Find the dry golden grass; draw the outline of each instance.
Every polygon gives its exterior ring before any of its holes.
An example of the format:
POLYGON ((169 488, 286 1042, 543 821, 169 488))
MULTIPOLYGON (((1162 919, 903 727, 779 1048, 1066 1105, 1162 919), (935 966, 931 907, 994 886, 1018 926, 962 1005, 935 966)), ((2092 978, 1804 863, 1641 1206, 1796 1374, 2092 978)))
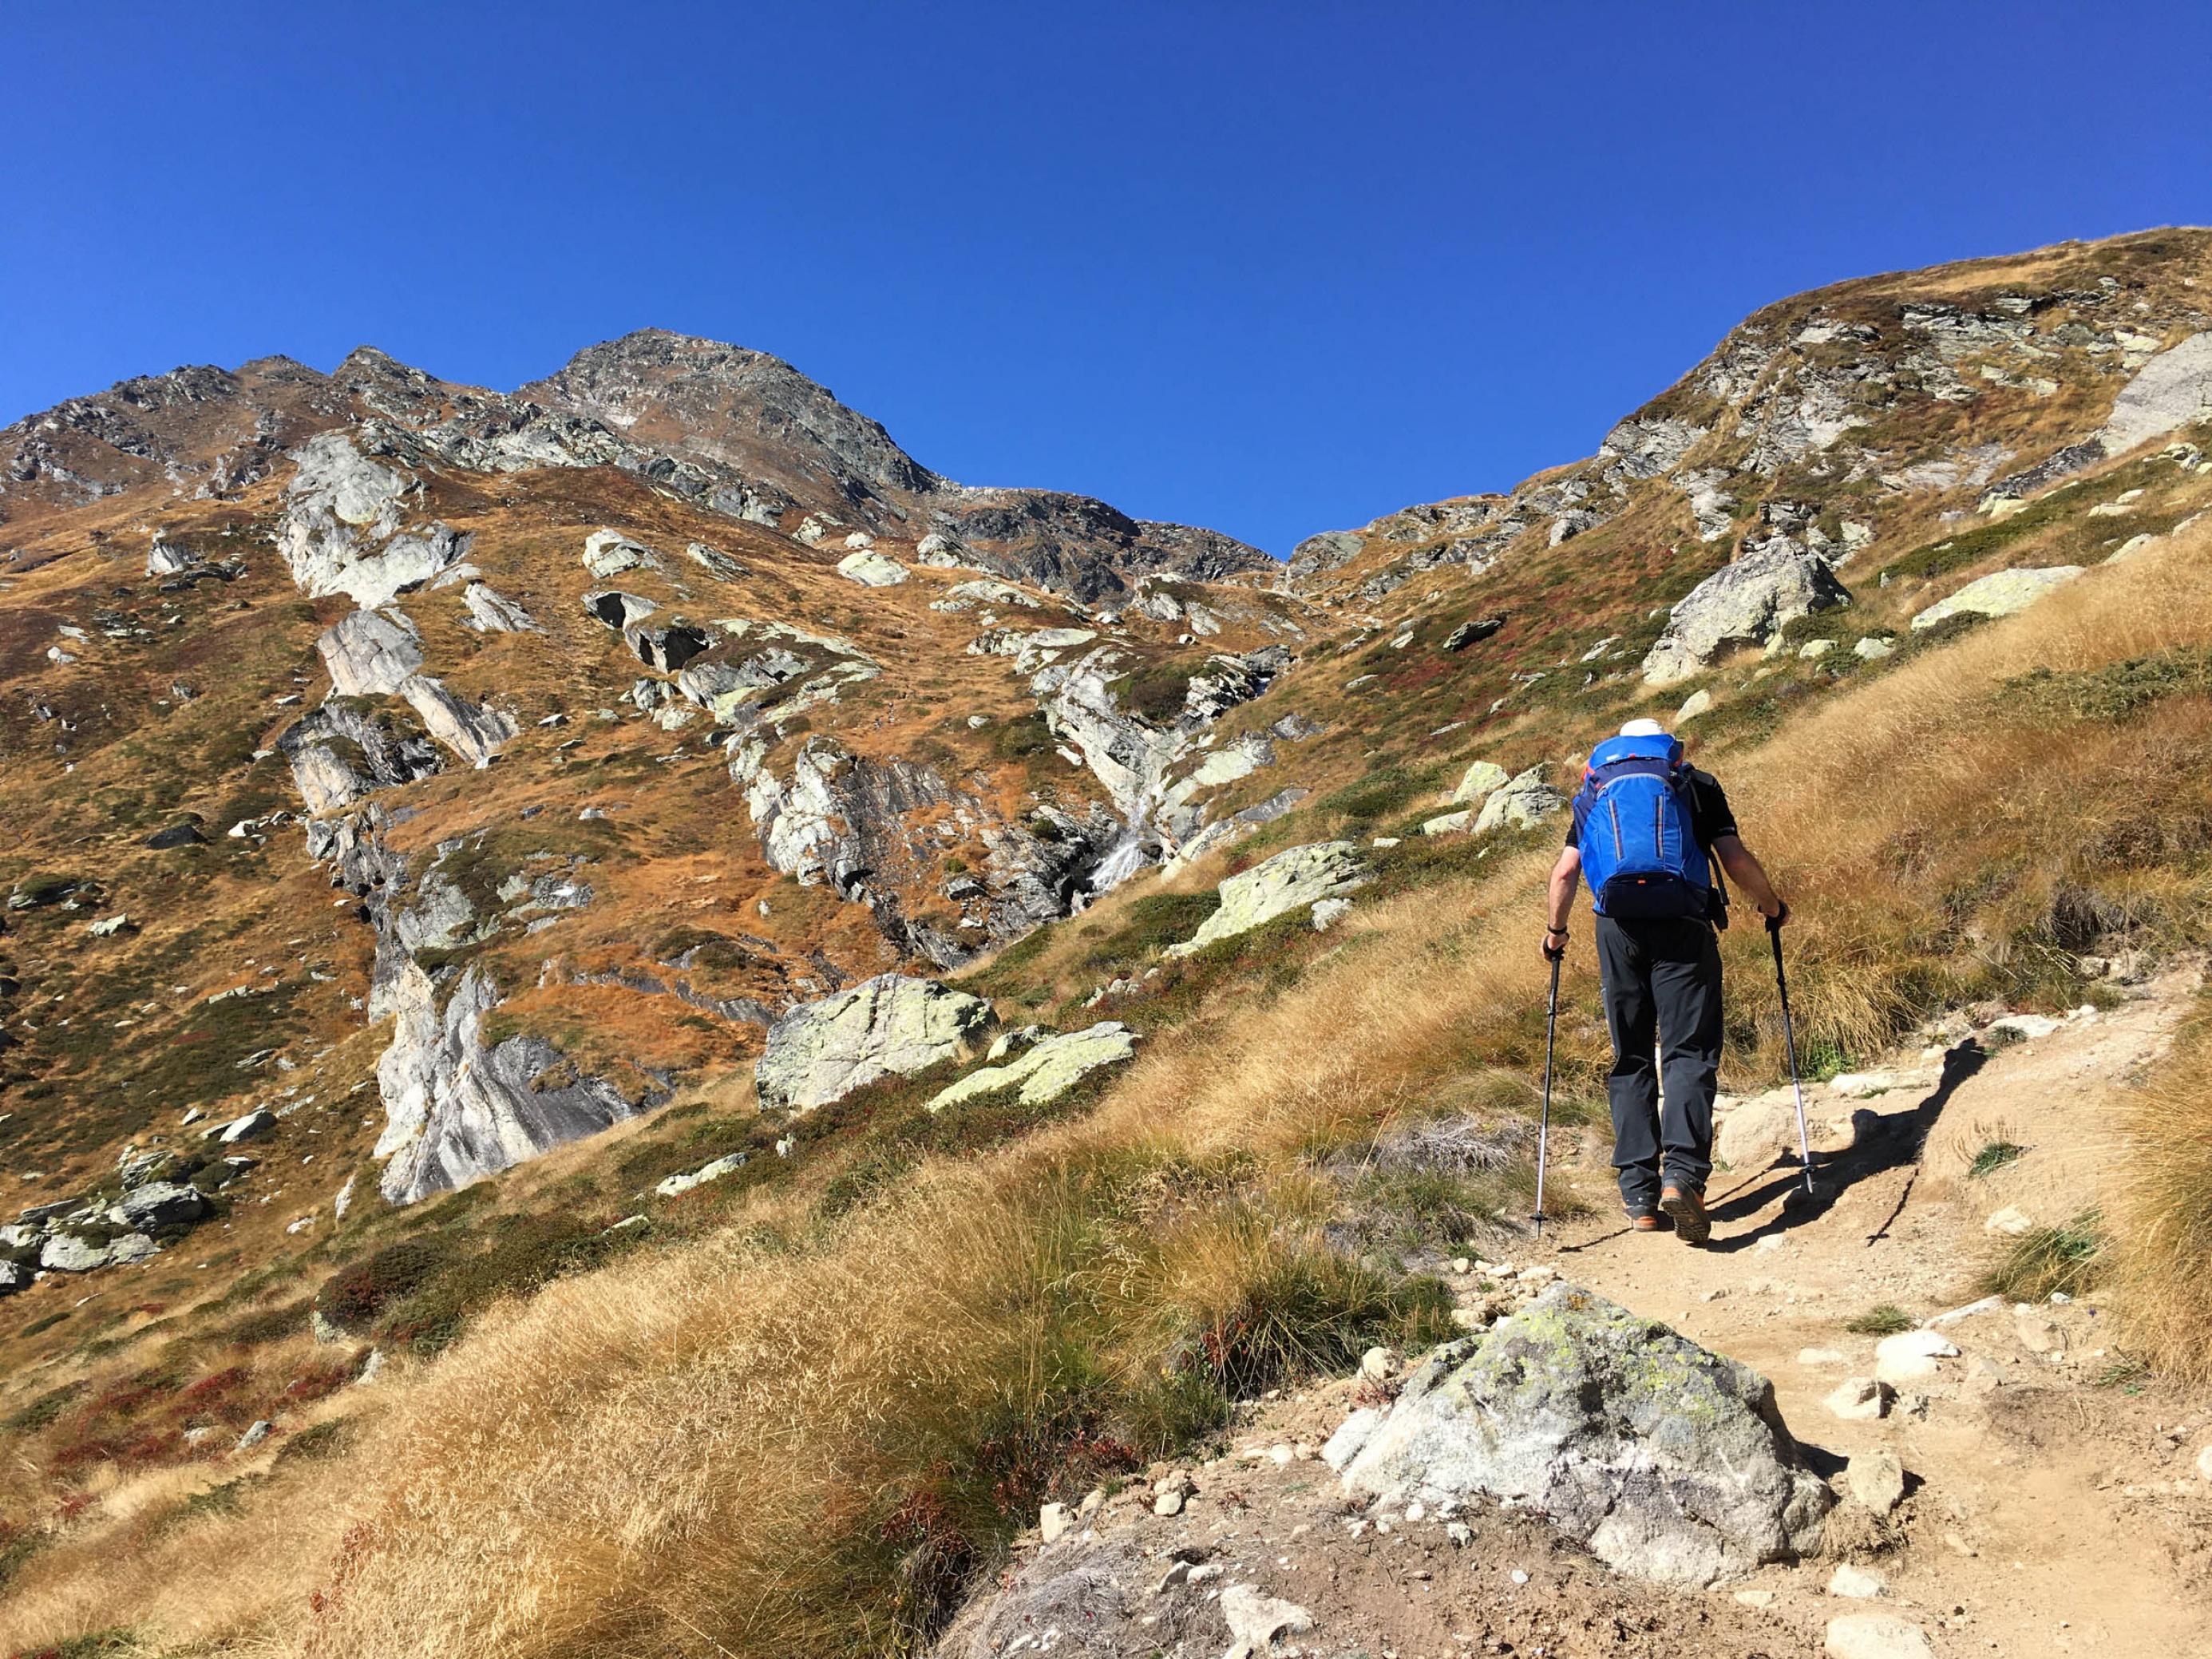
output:
POLYGON ((2126 1152, 2113 1215, 2114 1249, 2130 1352, 2179 1380, 2198 1386, 2212 1380, 2212 1279, 2204 1269, 2212 1258, 2212 1019, 2201 1012, 2143 1090, 2131 1092, 2122 1105, 2118 1125, 2126 1152))
MULTIPOLYGON (((0 1646, 131 1620, 171 1644, 228 1638, 247 1649, 301 1656, 805 1655, 909 1649, 962 1577, 985 1559, 1006 1515, 1113 1461, 1102 1436, 1153 1451, 1209 1419, 1192 1379, 1243 1386, 1300 1361, 1328 1361, 1419 1306, 1322 1249, 1315 1232, 1329 1197, 1314 1156, 1356 1145, 1399 1117, 1510 1102, 1498 1070, 1526 1071, 1541 1039, 1536 899, 1550 850, 1535 848, 1494 871, 1370 904, 1300 983, 1158 1042, 1089 1118, 969 1164, 933 1164, 811 1251, 772 1255, 726 1241, 629 1261, 499 1311, 442 1359, 392 1386, 385 1418, 345 1463, 288 1473, 234 1522, 206 1522, 96 1557, 68 1536, 25 1568, 0 1619, 0 1646)), ((1867 1054, 1948 997, 2063 989, 2068 894, 2092 893, 2123 926, 2177 942, 2200 936, 2212 799, 2207 699, 2178 695, 2127 717, 2067 723, 1998 688, 2037 666, 2073 672, 2212 642, 2203 535, 2082 581, 2030 612, 1842 693, 1728 769, 1746 830, 1801 908, 1789 935, 1802 1037, 1835 1056, 1867 1054)), ((2212 1318, 2186 1267, 2211 1231, 2201 1058, 2179 1073, 2139 1143, 2175 1171, 2143 1204, 2163 1220, 2137 1283, 2177 1341, 2212 1318)), ((1747 926, 1729 936, 1738 1072, 1772 1073, 1778 1045, 1764 934, 1747 926)), ((1601 1048, 1585 932, 1568 981, 1569 1088, 1588 1086, 1601 1048)))

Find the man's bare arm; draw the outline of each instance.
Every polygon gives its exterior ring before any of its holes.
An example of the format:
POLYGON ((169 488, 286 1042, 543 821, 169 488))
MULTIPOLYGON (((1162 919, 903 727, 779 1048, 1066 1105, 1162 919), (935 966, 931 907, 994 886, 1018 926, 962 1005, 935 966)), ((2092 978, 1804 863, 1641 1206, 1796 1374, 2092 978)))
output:
POLYGON ((1580 882, 1581 860, 1578 848, 1571 846, 1564 848, 1551 873, 1548 888, 1547 928, 1544 947, 1546 958, 1549 960, 1554 949, 1564 950, 1567 917, 1580 882))
POLYGON ((1711 845, 1727 875, 1763 915, 1771 918, 1782 915, 1785 906, 1760 862, 1736 835, 1717 836, 1711 845))

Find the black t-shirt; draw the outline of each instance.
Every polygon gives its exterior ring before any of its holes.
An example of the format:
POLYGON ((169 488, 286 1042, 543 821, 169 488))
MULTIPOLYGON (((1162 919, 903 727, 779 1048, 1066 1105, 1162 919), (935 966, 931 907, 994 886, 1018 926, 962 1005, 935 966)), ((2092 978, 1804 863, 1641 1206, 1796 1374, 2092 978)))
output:
MULTIPOLYGON (((1738 836, 1739 829, 1721 784, 1710 774, 1693 768, 1688 771, 1692 832, 1700 847, 1710 854, 1713 842, 1723 836, 1738 836)), ((1570 816, 1565 845, 1578 848, 1579 815, 1570 816)))

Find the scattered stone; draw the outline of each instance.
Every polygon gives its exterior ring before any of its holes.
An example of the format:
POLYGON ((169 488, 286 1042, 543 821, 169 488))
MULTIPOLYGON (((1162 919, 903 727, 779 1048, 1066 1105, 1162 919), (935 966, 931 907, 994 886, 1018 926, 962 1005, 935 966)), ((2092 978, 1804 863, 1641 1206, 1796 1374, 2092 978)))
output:
POLYGON ((1379 1346, 1369 1348, 1362 1357, 1359 1367, 1360 1374, 1370 1381, 1388 1382, 1400 1375, 1404 1368, 1404 1357, 1395 1348, 1379 1346))
POLYGON ((1714 705, 1714 697, 1709 690, 1700 689, 1688 696, 1675 714, 1674 723, 1677 727, 1709 712, 1714 705))
POLYGON ((211 1214, 214 1206, 208 1199, 191 1186, 169 1182, 149 1182, 126 1193, 107 1212, 112 1223, 133 1231, 187 1226, 211 1214))
POLYGON ((1184 1507, 1185 1497, 1181 1491, 1170 1490, 1156 1494, 1153 1504, 1153 1512, 1156 1516, 1170 1517, 1180 1514, 1184 1507))
POLYGON ((1443 834, 1466 832, 1471 829, 1476 816, 1474 809, 1463 809, 1428 819, 1419 826, 1419 833, 1431 836, 1443 834))
POLYGON ((241 1451, 250 1449, 258 1445, 273 1432, 273 1424, 265 1419, 252 1423, 238 1439, 234 1449, 241 1451))
POLYGON ((1906 1476, 1900 1460, 1893 1451, 1879 1450, 1853 1455, 1849 1461, 1844 1475, 1846 1492, 1856 1501, 1878 1514, 1887 1514, 1896 1507, 1905 1496, 1906 1476))
POLYGON ((1893 1385, 1936 1376, 1941 1359, 1957 1357, 1960 1350, 1937 1332, 1923 1328, 1899 1333, 1883 1339, 1875 1346, 1875 1375, 1878 1381, 1893 1385))
POLYGON ((1838 1565, 1826 1587, 1830 1595, 1850 1599, 1877 1599, 1887 1593, 1886 1580, 1879 1574, 1848 1563, 1838 1565))
POLYGON ((264 1138, 275 1131, 277 1121, 274 1114, 263 1108, 257 1108, 245 1115, 207 1133, 209 1137, 225 1146, 235 1145, 264 1138))
POLYGON ((737 1152, 717 1158, 693 1171, 672 1175, 658 1183, 653 1190, 661 1198, 675 1197, 722 1178, 744 1165, 748 1160, 747 1153, 737 1152))
POLYGON ((1771 1606, 1776 1598, 1774 1590, 1760 1589, 1752 1589, 1732 1592, 1732 1598, 1740 1604, 1754 1608, 1765 1608, 1771 1606))
POLYGON ((1222 1590, 1219 1605, 1234 1639, 1224 1659, 1255 1659, 1269 1652, 1277 1636, 1303 1632, 1313 1628, 1313 1616, 1304 1608, 1285 1601, 1266 1595, 1255 1586, 1239 1583, 1222 1590))
POLYGON ((1066 1504, 1060 1503, 1048 1503, 1041 1507, 1039 1521, 1039 1531, 1042 1542, 1048 1545, 1054 1543, 1073 1528, 1074 1518, 1066 1504))
POLYGON ((1824 1650, 1827 1659, 1934 1659, 1934 1650, 1923 1628, 1895 1615, 1887 1613, 1841 1615, 1829 1621, 1825 1634, 1824 1650))
POLYGON ((1796 1357, 1797 1363, 1802 1366, 1814 1369, 1826 1368, 1848 1364, 1850 1356, 1839 1350, 1815 1347, 1808 1347, 1800 1351, 1796 1357))
POLYGON ((1509 782, 1509 775, 1502 766, 1488 760, 1478 760, 1469 765, 1450 798, 1456 805, 1478 806, 1492 794, 1509 782))
POLYGON ((2033 1229, 2034 1222, 2026 1212, 2015 1206, 2008 1206, 1990 1214, 1985 1220, 1984 1225, 1985 1233, 1997 1236, 2016 1237, 2026 1234, 2033 1229))
POLYGON ((1311 921, 1316 931, 1326 932, 1351 911, 1352 900, 1343 897, 1330 897, 1316 902, 1311 913, 1311 921))
POLYGON ((1839 1385, 1825 1398, 1824 1404, 1830 1413, 1845 1421, 1874 1421, 1886 1416, 1894 1398, 1894 1389, 1886 1382, 1872 1377, 1855 1377, 1839 1385))
POLYGON ((1896 649, 1894 641, 1887 637, 1867 636, 1858 640, 1852 647, 1854 655, 1863 660, 1875 660, 1893 654, 1896 649))
POLYGON ((1476 642, 1490 638, 1502 629, 1505 620, 1503 617, 1462 623, 1454 629, 1443 642, 1443 649, 1448 653, 1456 653, 1476 642))

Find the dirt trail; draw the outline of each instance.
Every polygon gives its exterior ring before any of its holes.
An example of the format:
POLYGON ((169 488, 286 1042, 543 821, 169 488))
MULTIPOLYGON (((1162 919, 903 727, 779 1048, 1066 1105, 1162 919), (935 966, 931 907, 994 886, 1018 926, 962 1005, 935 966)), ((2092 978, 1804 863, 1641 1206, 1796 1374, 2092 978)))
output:
MULTIPOLYGON (((2131 989, 2115 1010, 2013 1026, 2021 1040, 1984 1052, 2010 1032, 1957 1029, 1923 1054, 1807 1092, 1819 1166, 1816 1197, 1792 1198, 1799 1185, 1787 1093, 1736 1103, 1723 1133, 1745 1168, 1714 1179, 1715 1240, 1702 1250, 1602 1219, 1566 1225, 1507 1252, 1516 1270, 1541 1265, 1764 1371, 1815 1467, 1839 1484, 1848 1458, 1889 1449, 1909 1473, 1905 1498, 1886 1518, 1850 1504, 1831 1517, 1828 1555, 1704 1593, 1672 1591, 1613 1574, 1533 1516, 1478 1503, 1434 1514, 1346 1498, 1317 1449, 1354 1407, 1388 1398, 1390 1388, 1350 1377, 1244 1409, 1229 1454, 1202 1464, 1155 1467, 1143 1481, 1067 1516, 1051 1543, 1030 1534, 997 1583, 971 1601, 939 1644, 939 1659, 1000 1659, 1020 1653, 1218 1659, 1259 1605, 1311 1616, 1249 1650, 1282 1659, 1424 1659, 1512 1654, 1553 1659, 1815 1659, 1838 1614, 1892 1613, 1924 1631, 1935 1655, 2174 1659, 2212 1651, 2212 1485, 2196 1462, 2212 1438, 2212 1404, 2115 1375, 2121 1360, 2094 1295, 2025 1317, 2002 1304, 1942 1325, 1959 1351, 1928 1378, 1902 1382, 1885 1419, 1842 1421, 1823 1402, 1843 1381, 1875 1373, 1876 1338, 1845 1331, 1846 1320, 1882 1303, 1924 1320, 1965 1305, 1992 1246, 1985 1220, 2007 1206, 2054 1223, 2098 1204, 2106 1100, 2166 1048, 2201 980, 2194 966, 2131 989), (1844 1560, 1884 1582, 1873 1601, 1829 1593, 1844 1560), (2001 1168, 1969 1176, 1976 1153, 1994 1140, 2026 1149, 2001 1168), (1155 1480, 1188 1495, 1156 1514, 1155 1480)), ((1596 1134, 1565 1177, 1593 1199, 1610 1199, 1609 1146, 1596 1134)), ((1479 1269, 1452 1275, 1464 1303, 1491 1301, 1496 1287, 1479 1269)))
MULTIPOLYGON (((1975 1300, 1973 1278, 1998 1241, 1985 1223, 2003 1208, 2053 1224, 2099 1204, 2098 1171, 2110 1167, 2107 1101, 2166 1048, 2199 982, 2194 967, 2130 989, 2119 1008, 2075 1017, 1984 1055, 1966 1042, 1807 1096, 1815 1137, 1815 1197, 1802 1196, 1786 1093, 1739 1105, 1771 1142, 1778 1114, 1793 1150, 1748 1172, 1717 1173, 1709 1188, 1714 1239, 1702 1250, 1605 1220, 1565 1227, 1540 1249, 1520 1252, 1770 1376, 1784 1417, 1800 1439, 1838 1460, 1887 1448, 1899 1455, 1912 1481, 1882 1540, 1860 1558, 1888 1583, 1875 1607, 1922 1623, 1939 1654, 2097 1654, 2107 1659, 2166 1659, 2212 1651, 2212 1486, 2196 1462, 2212 1438, 2212 1405, 2123 1376, 2124 1360, 2095 1295, 2024 1316, 2004 1304, 1941 1328, 1961 1352, 1926 1380, 1902 1382, 1887 1418, 1843 1421, 1824 1402, 1845 1378, 1874 1376, 1875 1337, 1846 1331, 1850 1317, 1887 1303, 1922 1321, 1975 1300), (1995 1142, 2027 1149, 1995 1171, 1969 1176, 1975 1153, 1995 1142)), ((1745 1589, 1773 1591, 1772 1612, 1812 1628, 1854 1604, 1825 1594, 1832 1561, 1766 1570, 1745 1589)), ((1607 1197, 1606 1173, 1579 1177, 1592 1198, 1607 1197)))

